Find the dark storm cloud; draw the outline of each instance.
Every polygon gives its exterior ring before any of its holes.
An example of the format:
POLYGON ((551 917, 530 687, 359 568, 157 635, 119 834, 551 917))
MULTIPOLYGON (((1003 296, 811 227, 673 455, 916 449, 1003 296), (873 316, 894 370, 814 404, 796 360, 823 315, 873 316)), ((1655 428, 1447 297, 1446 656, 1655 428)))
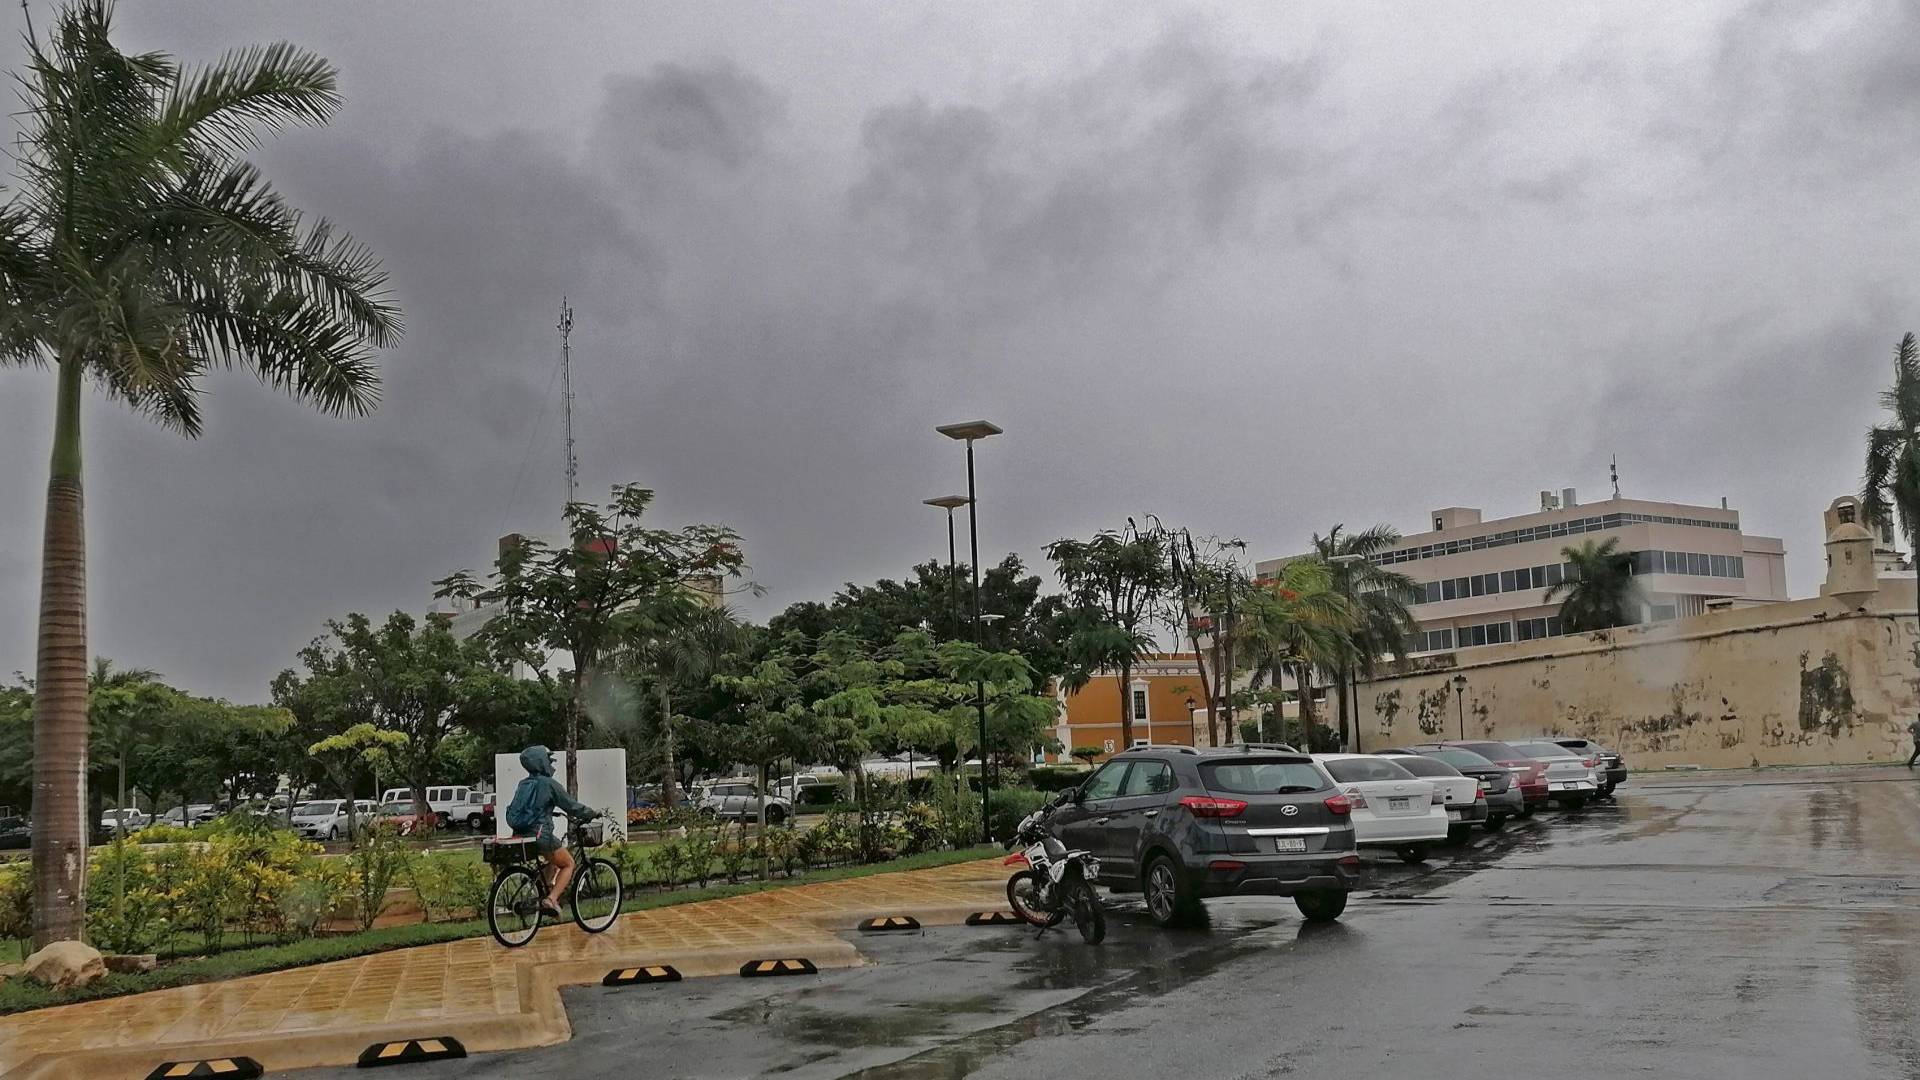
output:
MULTIPOLYGON (((383 254, 409 318, 378 415, 356 423, 319 418, 232 375, 210 383, 208 437, 186 444, 99 405, 88 410, 92 612, 97 650, 215 692, 251 699, 328 616, 426 606, 431 578, 486 559, 498 532, 552 529, 560 499, 555 318, 562 293, 573 303, 582 494, 633 481, 659 488, 661 521, 720 520, 744 532, 767 612, 944 552, 942 526, 918 501, 965 485, 958 451, 931 426, 986 415, 1009 433, 981 445, 982 546, 1023 551, 1147 511, 1280 554, 1336 521, 1416 526, 1428 507, 1459 503, 1518 513, 1535 489, 1576 485, 1592 498, 1617 451, 1630 496, 1733 501, 1753 530, 1787 536, 1795 591, 1811 591, 1820 507, 1856 481, 1858 442, 1893 339, 1916 322, 1910 190, 1920 95, 1901 48, 1916 27, 1912 6, 1866 2, 1547 12, 1529 4, 1308 15, 1207 8, 1177 16, 1123 6, 1061 34, 1060 13, 1013 7, 783 11, 661 5, 643 25, 626 9, 583 6, 563 25, 513 15, 462 26, 426 9, 386 9, 378 41, 349 30, 344 9, 196 6, 125 13, 141 46, 192 54, 285 36, 339 60, 350 105, 332 128, 277 138, 260 158, 294 204, 331 216, 383 254)), ((0 373, 0 504, 22 508, 0 524, 0 670, 29 666, 48 399, 44 373, 0 373)))

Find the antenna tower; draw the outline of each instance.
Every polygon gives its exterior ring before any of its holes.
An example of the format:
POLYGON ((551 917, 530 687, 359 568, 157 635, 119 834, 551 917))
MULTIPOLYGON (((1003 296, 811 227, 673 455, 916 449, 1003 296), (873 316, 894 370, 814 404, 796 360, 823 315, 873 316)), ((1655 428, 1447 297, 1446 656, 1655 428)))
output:
POLYGON ((560 320, 556 328, 560 331, 562 347, 562 361, 566 490, 566 501, 569 506, 575 502, 577 497, 577 462, 573 416, 574 397, 571 385, 570 358, 570 335, 573 324, 573 313, 563 294, 560 320))

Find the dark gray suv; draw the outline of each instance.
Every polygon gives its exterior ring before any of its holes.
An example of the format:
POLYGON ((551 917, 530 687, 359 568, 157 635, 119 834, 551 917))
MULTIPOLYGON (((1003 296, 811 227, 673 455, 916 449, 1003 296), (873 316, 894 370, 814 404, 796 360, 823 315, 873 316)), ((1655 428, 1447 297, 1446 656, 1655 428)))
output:
POLYGON ((1290 896, 1308 920, 1331 921, 1343 912, 1348 892, 1359 885, 1360 867, 1348 801, 1311 757, 1288 749, 1155 746, 1128 750, 1107 761, 1067 798, 1048 823, 1066 846, 1090 851, 1102 865, 1099 883, 1119 892, 1144 891, 1149 913, 1163 927, 1192 921, 1206 897, 1254 894, 1290 896))

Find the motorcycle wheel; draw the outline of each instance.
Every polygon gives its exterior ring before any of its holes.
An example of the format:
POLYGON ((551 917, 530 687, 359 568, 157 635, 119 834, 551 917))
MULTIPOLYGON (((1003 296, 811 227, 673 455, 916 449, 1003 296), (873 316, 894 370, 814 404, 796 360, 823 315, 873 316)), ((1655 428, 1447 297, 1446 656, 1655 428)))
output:
POLYGON ((1038 895, 1042 880, 1036 872, 1030 869, 1016 872, 1007 880, 1006 893, 1010 908, 1025 921, 1032 925, 1045 928, 1057 925, 1063 916, 1063 911, 1049 910, 1039 905, 1038 895))
POLYGON ((1067 883, 1063 906, 1069 911, 1084 941, 1088 944, 1098 944, 1105 938, 1107 928, 1105 916, 1092 886, 1083 880, 1067 883))

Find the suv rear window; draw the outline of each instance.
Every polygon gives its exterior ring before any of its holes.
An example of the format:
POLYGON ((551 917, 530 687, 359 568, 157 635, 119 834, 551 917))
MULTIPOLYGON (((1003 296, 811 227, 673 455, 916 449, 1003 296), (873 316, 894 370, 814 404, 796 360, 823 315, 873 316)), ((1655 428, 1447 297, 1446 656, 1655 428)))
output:
POLYGON ((1303 793, 1327 789, 1329 785, 1321 771, 1309 762, 1256 758, 1221 762, 1201 763, 1200 770, 1203 782, 1210 791, 1243 794, 1303 793))
POLYGON ((1324 765, 1336 780, 1347 783, 1369 781, 1396 780, 1407 780, 1410 774, 1392 761, 1382 758, 1362 758, 1358 757, 1323 761, 1324 765))
POLYGON ((1411 755, 1383 755, 1395 765, 1418 777, 1456 777, 1460 775, 1458 770, 1444 762, 1411 755))
POLYGON ((1464 744, 1464 748, 1495 761, 1504 760, 1512 760, 1529 756, 1518 751, 1510 745, 1500 742, 1489 741, 1464 744))

